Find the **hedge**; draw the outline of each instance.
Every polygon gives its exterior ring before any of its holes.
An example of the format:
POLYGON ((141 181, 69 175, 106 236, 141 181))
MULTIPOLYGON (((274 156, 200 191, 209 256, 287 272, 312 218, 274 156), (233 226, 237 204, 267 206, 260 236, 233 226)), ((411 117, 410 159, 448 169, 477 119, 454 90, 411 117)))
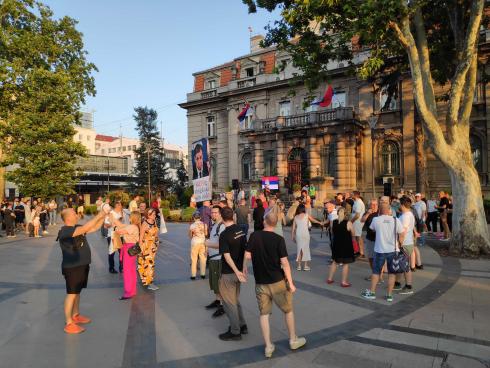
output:
POLYGON ((184 209, 183 209, 181 213, 181 215, 182 221, 186 222, 190 222, 192 220, 192 216, 196 210, 196 209, 192 207, 188 207, 184 209))
POLYGON ((84 214, 89 215, 93 215, 97 214, 97 206, 95 205, 85 205, 84 208, 84 214))

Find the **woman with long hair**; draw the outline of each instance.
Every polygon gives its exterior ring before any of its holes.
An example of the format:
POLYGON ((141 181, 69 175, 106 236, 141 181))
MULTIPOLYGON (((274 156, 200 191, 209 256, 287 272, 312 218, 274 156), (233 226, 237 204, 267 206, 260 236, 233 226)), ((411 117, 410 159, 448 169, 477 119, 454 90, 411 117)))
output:
POLYGON ((311 260, 310 245, 309 222, 316 223, 322 225, 324 224, 317 220, 308 214, 306 212, 306 208, 304 204, 300 204, 296 210, 296 214, 293 221, 292 232, 292 237, 293 241, 297 243, 297 256, 296 260, 297 264, 297 270, 300 271, 302 270, 302 261, 304 264, 303 271, 310 271, 311 269, 308 264, 311 260))
POLYGON ((120 300, 130 299, 137 294, 137 272, 136 261, 137 257, 136 255, 132 256, 127 251, 138 242, 140 238, 141 215, 139 211, 133 211, 130 215, 130 224, 124 224, 114 218, 113 222, 117 227, 116 233, 123 236, 124 241, 120 253, 120 262, 122 262, 124 292, 120 300))
POLYGON ((140 242, 141 252, 138 257, 138 271, 142 284, 150 290, 154 291, 159 289, 159 287, 153 284, 156 256, 159 240, 159 230, 156 221, 156 212, 152 207, 146 211, 146 214, 141 226, 140 233, 140 242))
POLYGON ((349 264, 355 261, 353 242, 355 239, 355 231, 352 222, 347 219, 345 215, 345 209, 341 206, 337 212, 338 218, 333 221, 331 229, 333 242, 332 245, 332 259, 333 261, 330 268, 327 280, 328 285, 334 282, 333 278, 338 265, 342 266, 342 276, 341 287, 350 287, 351 285, 348 281, 349 264))
POLYGON ((270 209, 269 213, 273 213, 277 218, 277 223, 274 230, 275 233, 283 237, 284 237, 283 230, 283 226, 287 225, 286 224, 285 207, 283 203, 279 200, 278 199, 275 205, 270 209))

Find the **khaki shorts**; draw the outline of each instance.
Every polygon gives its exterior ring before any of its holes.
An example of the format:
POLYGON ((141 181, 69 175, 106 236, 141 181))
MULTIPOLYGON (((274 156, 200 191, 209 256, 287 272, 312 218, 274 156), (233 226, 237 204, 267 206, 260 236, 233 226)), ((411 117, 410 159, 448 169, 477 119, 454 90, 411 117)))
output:
POLYGON ((409 256, 411 256, 414 250, 414 245, 412 244, 409 245, 403 245, 403 250, 404 248, 408 255, 409 256))
POLYGON ((292 294, 287 288, 285 279, 280 281, 272 284, 257 284, 255 288, 256 296, 260 313, 262 315, 266 315, 271 314, 272 310, 272 302, 274 302, 280 310, 284 313, 288 313, 293 310, 292 299, 292 294))

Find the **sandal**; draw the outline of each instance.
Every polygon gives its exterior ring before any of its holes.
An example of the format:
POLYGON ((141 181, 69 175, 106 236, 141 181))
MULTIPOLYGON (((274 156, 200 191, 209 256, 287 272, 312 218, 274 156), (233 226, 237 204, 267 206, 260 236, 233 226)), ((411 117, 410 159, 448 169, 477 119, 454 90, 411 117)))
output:
POLYGON ((304 269, 304 271, 311 271, 311 268, 309 266, 305 266, 304 269))
POLYGON ((327 284, 333 284, 334 282, 334 280, 328 279, 326 281, 327 284))
POLYGON ((348 282, 346 283, 342 282, 341 285, 341 287, 345 288, 353 286, 352 285, 352 284, 348 282))

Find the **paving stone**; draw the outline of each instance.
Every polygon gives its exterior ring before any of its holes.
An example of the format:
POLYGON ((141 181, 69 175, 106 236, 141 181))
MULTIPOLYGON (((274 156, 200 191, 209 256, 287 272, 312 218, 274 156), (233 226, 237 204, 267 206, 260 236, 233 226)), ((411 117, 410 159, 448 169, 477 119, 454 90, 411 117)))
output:
POLYGON ((452 354, 449 354, 445 362, 441 364, 440 368, 463 368, 461 367, 468 368, 484 368, 488 367, 487 365, 475 359, 472 359, 452 354))

